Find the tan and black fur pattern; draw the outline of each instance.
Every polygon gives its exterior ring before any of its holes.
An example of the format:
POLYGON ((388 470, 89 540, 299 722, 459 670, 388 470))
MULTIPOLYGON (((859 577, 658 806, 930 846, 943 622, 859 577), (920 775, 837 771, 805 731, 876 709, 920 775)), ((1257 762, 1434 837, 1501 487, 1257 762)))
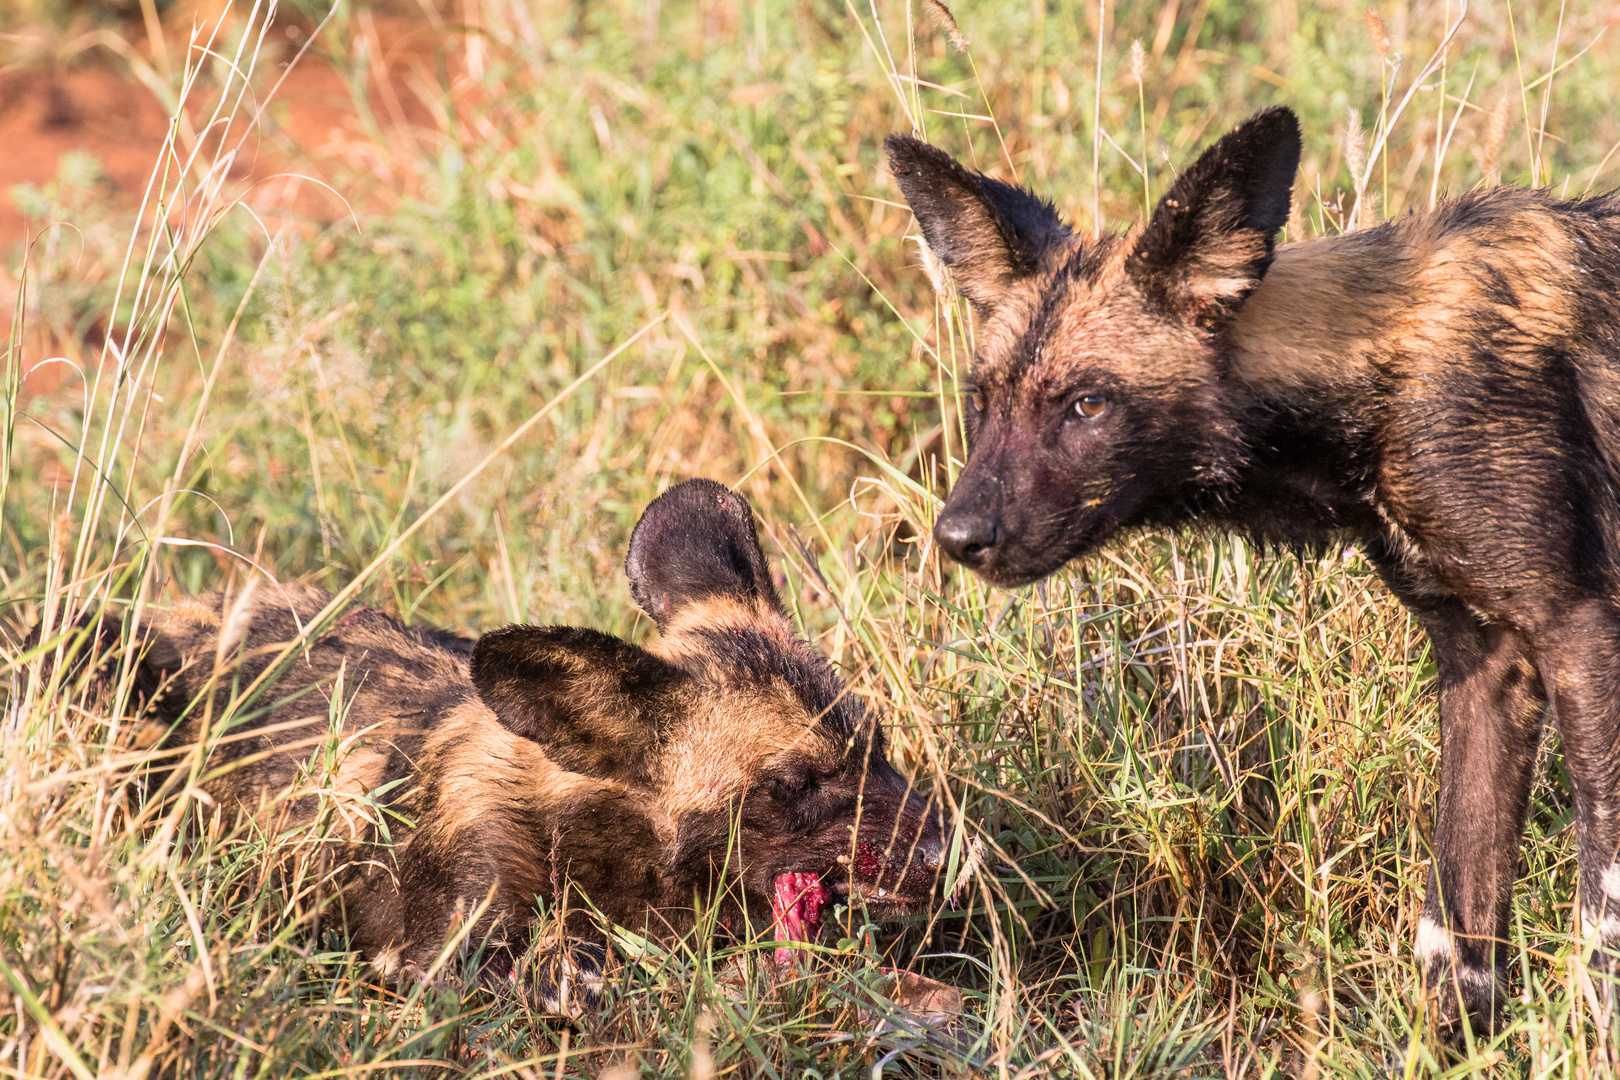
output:
POLYGON ((1543 714, 1554 704, 1575 798, 1583 927, 1608 966, 1620 941, 1620 197, 1561 200, 1542 190, 1485 188, 1368 230, 1273 247, 1287 216, 1301 142, 1294 114, 1279 107, 1260 112, 1214 144, 1173 185, 1144 227, 1095 240, 1076 235, 1035 196, 970 172, 927 143, 896 135, 886 143, 894 173, 933 249, 982 320, 965 406, 972 451, 934 531, 947 555, 1008 587, 1039 579, 1123 530, 1199 523, 1242 530, 1268 544, 1301 549, 1358 541, 1397 596, 1422 618, 1438 655, 1442 758, 1434 860, 1417 949, 1448 1020, 1495 1021, 1503 1005, 1510 903, 1543 714))
MULTIPOLYGON (((829 898, 863 898, 879 915, 917 910, 931 898, 944 852, 941 815, 886 761, 883 730, 822 658, 795 632, 772 584, 747 501, 716 483, 695 479, 668 491, 650 506, 632 536, 627 568, 634 597, 659 625, 660 638, 645 648, 587 628, 511 626, 472 643, 359 608, 291 660, 259 700, 226 725, 219 722, 233 693, 250 684, 331 598, 317 588, 279 587, 232 600, 217 594, 185 601, 144 629, 148 642, 139 678, 172 746, 209 742, 207 791, 216 804, 285 828, 307 824, 321 800, 299 788, 309 779, 312 748, 337 733, 343 754, 324 798, 339 801, 333 871, 341 912, 355 945, 381 966, 427 972, 457 924, 490 897, 468 947, 481 947, 484 978, 508 976, 527 947, 538 903, 567 906, 576 940, 593 940, 590 904, 614 924, 662 937, 690 930, 696 906, 718 898, 739 932, 745 915, 760 933, 772 927, 772 885, 784 874, 815 875, 829 898)), ((557 1009, 556 995, 545 990, 540 1004, 557 1009)))

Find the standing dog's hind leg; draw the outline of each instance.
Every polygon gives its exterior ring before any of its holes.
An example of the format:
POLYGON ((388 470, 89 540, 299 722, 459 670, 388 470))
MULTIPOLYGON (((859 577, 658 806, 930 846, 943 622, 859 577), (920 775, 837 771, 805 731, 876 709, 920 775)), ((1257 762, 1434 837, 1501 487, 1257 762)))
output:
POLYGON ((1580 928, 1584 943, 1592 949, 1590 967, 1606 1002, 1614 1000, 1612 981, 1620 970, 1620 612, 1607 600, 1592 600, 1564 607, 1537 638, 1537 658, 1554 704, 1574 801, 1579 879, 1580 928))

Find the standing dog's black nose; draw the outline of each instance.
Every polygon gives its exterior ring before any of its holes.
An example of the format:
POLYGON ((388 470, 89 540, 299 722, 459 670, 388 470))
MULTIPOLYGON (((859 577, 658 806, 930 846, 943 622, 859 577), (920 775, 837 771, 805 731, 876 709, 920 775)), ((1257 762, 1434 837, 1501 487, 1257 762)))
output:
POLYGON ((999 537, 998 522, 990 515, 961 510, 953 511, 948 507, 936 523, 934 533, 937 542, 952 559, 971 568, 979 568, 989 560, 999 537))

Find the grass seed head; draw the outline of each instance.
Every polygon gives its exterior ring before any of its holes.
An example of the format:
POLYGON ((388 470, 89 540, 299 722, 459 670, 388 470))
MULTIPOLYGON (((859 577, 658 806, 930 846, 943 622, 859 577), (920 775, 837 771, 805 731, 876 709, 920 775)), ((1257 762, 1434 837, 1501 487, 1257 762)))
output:
POLYGON ((1392 44, 1387 25, 1382 17, 1373 8, 1367 8, 1364 13, 1364 17, 1374 49, 1381 58, 1387 58, 1391 50, 1392 44))
POLYGON ((1500 155, 1504 144, 1510 100, 1510 96, 1504 92, 1490 112, 1486 121, 1481 149, 1481 162, 1485 183, 1493 185, 1500 181, 1500 155))
POLYGON ((933 16, 936 25, 947 32, 950 41, 959 53, 968 53, 969 42, 961 31, 954 15, 949 7, 940 0, 926 0, 927 7, 933 16))

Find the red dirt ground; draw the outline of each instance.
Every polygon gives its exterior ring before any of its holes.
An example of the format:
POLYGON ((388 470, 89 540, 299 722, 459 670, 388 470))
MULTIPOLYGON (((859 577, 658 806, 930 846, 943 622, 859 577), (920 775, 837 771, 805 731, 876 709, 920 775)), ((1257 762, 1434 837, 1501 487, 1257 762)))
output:
MULTIPOLYGON (((412 170, 398 156, 412 154, 435 124, 427 101, 436 100, 444 73, 462 73, 465 42, 433 15, 434 0, 389 9, 376 0, 353 15, 345 51, 374 58, 366 65, 365 96, 374 126, 367 128, 342 72, 313 47, 291 69, 232 171, 233 194, 242 195, 267 229, 321 227, 356 211, 385 208, 408 192, 412 170), (342 189, 343 197, 305 179, 306 175, 342 189)), ((15 184, 43 185, 56 177, 62 155, 79 149, 95 156, 106 176, 105 194, 115 210, 137 209, 163 145, 169 121, 168 109, 131 73, 128 61, 111 51, 97 48, 70 65, 0 68, 0 281, 0 307, 10 311, 8 268, 19 246, 41 227, 24 216, 9 194, 15 184)), ((64 356, 82 370, 95 366, 97 349, 91 340, 35 320, 24 328, 21 357, 26 376, 23 398, 55 394, 74 381, 71 367, 55 364, 31 372, 46 357, 64 356)), ((314 27, 295 17, 270 28, 268 47, 261 50, 255 93, 266 94, 314 27)), ((148 61, 152 52, 140 24, 131 24, 123 38, 148 61)))
MULTIPOLYGON (((137 206, 165 137, 169 114, 153 93, 130 74, 125 60, 99 49, 79 65, 54 71, 44 66, 13 69, 0 75, 0 251, 26 239, 29 224, 8 195, 14 184, 43 184, 55 177, 63 153, 86 150, 100 161, 109 182, 109 197, 125 208, 137 206)), ((281 87, 262 136, 249 145, 248 160, 237 165, 236 178, 258 182, 293 169, 331 181, 333 172, 371 172, 386 181, 387 163, 378 161, 375 138, 364 130, 349 89, 340 73, 312 49, 294 67, 281 87)), ((374 61, 367 82, 372 111, 385 139, 413 137, 410 128, 430 126, 432 117, 410 85, 438 50, 458 48, 447 31, 431 26, 419 8, 415 13, 375 17, 364 11, 355 21, 358 37, 368 37, 374 61)), ((295 180, 270 180, 253 187, 254 208, 273 213, 278 205, 294 217, 331 221, 344 213, 342 202, 313 185, 295 180)), ((270 30, 282 63, 291 58, 309 30, 308 23, 284 22, 270 30)), ((144 54, 144 34, 130 33, 127 38, 144 54)))

